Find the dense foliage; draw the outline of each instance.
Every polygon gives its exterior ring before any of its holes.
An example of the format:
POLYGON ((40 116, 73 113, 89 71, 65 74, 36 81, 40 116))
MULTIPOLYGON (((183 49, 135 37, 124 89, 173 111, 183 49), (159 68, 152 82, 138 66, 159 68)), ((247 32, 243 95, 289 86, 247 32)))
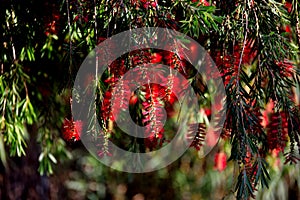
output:
MULTIPOLYGON (((224 82, 226 91, 226 119, 215 159, 215 169, 223 171, 227 163, 233 163, 231 172, 234 176, 232 191, 238 199, 247 199, 255 196, 256 190, 261 187, 267 187, 270 180, 269 172, 272 167, 270 157, 279 158, 284 156, 285 164, 296 164, 300 159, 300 81, 299 58, 300 32, 300 3, 296 0, 230 0, 226 1, 186 0, 158 1, 135 0, 123 1, 88 0, 42 1, 35 0, 17 1, 3 0, 0 7, 1 36, 0 61, 0 154, 2 163, 8 171, 11 162, 9 157, 24 156, 29 141, 35 141, 38 145, 39 174, 52 174, 54 164, 60 163, 71 157, 70 150, 79 143, 83 128, 97 135, 97 129, 81 121, 73 121, 71 113, 71 91, 76 74, 82 62, 89 52, 98 44, 111 36, 126 30, 142 27, 164 27, 184 33, 196 40, 207 50, 217 66, 224 82), (228 161, 224 150, 228 149, 228 161)), ((122 108, 122 95, 128 91, 125 84, 118 83, 120 77, 130 69, 142 63, 164 64, 182 74, 191 84, 201 100, 201 111, 204 121, 190 126, 189 130, 198 132, 191 145, 200 152, 206 133, 206 126, 210 118, 210 101, 207 87, 201 78, 195 74, 188 60, 182 60, 181 55, 166 51, 150 49, 144 49, 128 53, 112 63, 104 75, 97 83, 97 118, 101 123, 101 127, 107 133, 99 136, 113 141, 126 150, 144 152, 160 148, 172 139, 172 134, 166 130, 173 128, 172 119, 163 130, 154 131, 150 128, 161 123, 161 109, 167 110, 168 117, 172 118, 177 100, 171 89, 182 87, 170 73, 167 80, 168 84, 167 88, 154 84, 147 84, 132 93, 129 104, 132 118, 136 123, 147 127, 151 130, 145 140, 135 140, 125 136, 114 124, 114 119, 111 115, 114 101, 113 97, 119 99, 118 106, 122 108), (115 88, 117 83, 124 88, 115 88)), ((98 156, 110 155, 109 147, 104 143, 98 144, 99 149, 98 156)), ((199 49, 188 44, 184 44, 192 53, 191 60, 196 59, 199 49)))

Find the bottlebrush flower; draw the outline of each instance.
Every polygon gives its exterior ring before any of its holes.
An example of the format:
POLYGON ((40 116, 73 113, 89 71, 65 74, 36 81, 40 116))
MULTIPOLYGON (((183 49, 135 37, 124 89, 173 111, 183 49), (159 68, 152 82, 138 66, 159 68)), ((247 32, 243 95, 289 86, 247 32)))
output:
POLYGON ((148 9, 152 7, 154 8, 158 5, 157 4, 156 0, 155 1, 151 0, 153 1, 149 0, 140 0, 140 2, 141 2, 144 9, 148 9))
POLYGON ((288 33, 292 33, 291 26, 290 25, 286 25, 285 27, 285 31, 288 33))
MULTIPOLYGON (((241 52, 242 54, 243 47, 239 45, 235 45, 234 47, 234 51, 230 54, 222 55, 222 53, 221 52, 217 52, 216 58, 215 60, 216 64, 221 71, 221 74, 224 79, 224 84, 227 85, 230 81, 232 77, 236 77, 237 75, 240 63, 240 58, 241 60, 242 59, 241 64, 242 66, 251 64, 253 60, 256 56, 257 52, 253 46, 251 42, 247 42, 245 48, 244 46, 244 50, 242 58, 241 57, 241 52)), ((234 83, 236 80, 235 78, 234 83)))
POLYGON ((151 58, 151 63, 160 63, 162 60, 162 55, 159 53, 153 53, 152 57, 151 58))
POLYGON ((113 118, 111 110, 111 106, 112 102, 111 104, 112 93, 111 89, 105 92, 103 102, 102 100, 101 110, 100 114, 102 119, 106 121, 110 119, 111 120, 113 120, 113 118))
POLYGON ((279 112, 274 112, 276 113, 272 113, 270 118, 270 122, 267 126, 267 140, 269 147, 270 150, 272 150, 276 149, 282 151, 284 151, 285 144, 287 140, 287 123, 283 121, 284 117, 283 119, 281 115, 279 112))
POLYGON ((110 151, 110 147, 108 141, 109 140, 107 136, 108 136, 109 132, 104 132, 100 134, 99 134, 97 138, 97 142, 96 147, 98 150, 97 149, 97 154, 99 158, 103 158, 105 156, 112 156, 112 153, 110 151))
POLYGON ((129 105, 133 106, 137 104, 136 103, 138 102, 138 96, 134 93, 132 92, 129 102, 129 105))
POLYGON ((83 122, 80 120, 73 121, 73 119, 70 120, 66 119, 65 119, 63 123, 63 137, 66 141, 71 142, 75 142, 80 140, 80 137, 82 133, 83 122))
POLYGON ((152 7, 156 7, 157 6, 157 2, 156 1, 152 1, 151 4, 152 7))
POLYGON ((60 16, 60 11, 52 6, 48 9, 52 11, 52 16, 50 17, 46 17, 44 22, 45 24, 45 32, 46 36, 53 35, 57 35, 60 28, 59 26, 60 16))
POLYGON ((291 12, 293 7, 292 3, 288 2, 285 2, 285 6, 289 13, 291 12))
POLYGON ((278 62, 276 63, 279 69, 279 72, 282 77, 292 77, 293 73, 293 63, 287 60, 282 61, 284 62, 278 62))
MULTIPOLYGON (((160 147, 162 147, 162 145, 164 141, 164 129, 163 129, 156 133, 155 132, 151 132, 154 133, 148 137, 144 139, 145 146, 151 151, 156 149, 160 147)), ((147 129, 149 127, 148 125, 147 129)))
POLYGON ((148 84, 144 91, 145 93, 145 99, 147 100, 142 103, 143 109, 142 113, 144 117, 143 122, 146 126, 147 130, 147 132, 145 133, 147 137, 158 137, 160 130, 163 126, 162 122, 163 116, 164 105, 163 98, 165 94, 164 89, 164 88, 156 84, 148 84))
POLYGON ((210 6, 209 2, 205 0, 192 0, 193 3, 200 2, 196 5, 198 6, 202 5, 206 6, 210 6))
POLYGON ((187 140, 193 140, 190 146, 195 148, 195 149, 199 151, 204 144, 206 133, 206 129, 205 124, 201 123, 193 123, 195 124, 190 124, 189 127, 187 136, 187 140), (193 135, 195 134, 195 137, 193 138, 190 136, 193 135))
POLYGON ((131 58, 131 62, 133 66, 139 65, 143 64, 148 63, 151 61, 151 54, 149 50, 147 49, 142 50, 138 49, 138 50, 131 51, 129 54, 129 55, 131 58))
POLYGON ((227 164, 227 157, 225 153, 223 152, 219 152, 221 153, 217 153, 215 154, 214 163, 214 169, 219 170, 217 171, 222 171, 226 168, 227 164))

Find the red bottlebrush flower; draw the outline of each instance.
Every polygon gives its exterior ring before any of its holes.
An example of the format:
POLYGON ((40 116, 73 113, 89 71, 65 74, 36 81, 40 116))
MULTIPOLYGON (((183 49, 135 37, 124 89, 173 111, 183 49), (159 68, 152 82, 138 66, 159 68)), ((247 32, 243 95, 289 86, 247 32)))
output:
MULTIPOLYGON (((286 142, 288 138, 288 123, 286 113, 282 112, 280 113, 281 117, 282 121, 281 119, 282 125, 282 136, 283 142, 286 142)), ((285 144, 284 145, 285 147, 285 144)))
POLYGON ((155 8, 157 6, 157 2, 156 1, 152 1, 154 2, 151 2, 151 6, 155 8))
MULTIPOLYGON (((164 136, 163 132, 164 134, 164 129, 162 129, 162 130, 156 133, 154 132, 156 131, 152 131, 152 135, 151 135, 148 137, 144 139, 145 146, 151 150, 151 151, 159 147, 162 147, 162 145, 164 141, 164 136)), ((149 127, 148 125, 147 130, 149 127)))
POLYGON ((145 49, 141 50, 140 49, 132 51, 129 54, 129 55, 131 58, 132 65, 134 66, 142 64, 149 63, 151 60, 151 54, 149 50, 145 49))
POLYGON ((121 79, 120 78, 117 84, 113 89, 112 100, 112 111, 114 111, 114 115, 118 115, 121 109, 125 109, 125 111, 128 107, 128 99, 130 99, 131 94, 128 81, 121 79), (116 109, 115 111, 113 110, 116 109))
POLYGON ((151 9, 151 7, 155 8, 157 5, 157 4, 156 0, 152 1, 154 0, 150 1, 152 0, 140 0, 141 3, 144 9, 149 9, 149 6, 151 9))
POLYGON ((77 22, 79 19, 79 15, 76 15, 73 20, 75 22, 77 22))
POLYGON ((291 26, 290 25, 286 25, 285 27, 285 31, 288 33, 292 33, 291 26))
POLYGON ((291 77, 293 73, 293 63, 287 60, 282 61, 284 62, 278 62, 276 63, 279 69, 280 73, 281 76, 284 77, 291 77))
POLYGON ((143 122, 149 129, 150 130, 146 132, 147 137, 154 135, 158 134, 160 130, 156 130, 163 127, 162 121, 164 106, 163 98, 165 94, 164 89, 164 88, 156 84, 150 84, 145 87, 145 99, 147 100, 142 103, 143 109, 142 114, 143 112, 144 117, 143 122))
MULTIPOLYGON (((119 77, 123 76, 127 71, 126 67, 125 66, 125 60, 123 59, 115 59, 117 60, 113 61, 109 67, 110 71, 115 75, 113 76, 119 77)), ((114 80, 115 83, 118 80, 114 80)))
POLYGON ((285 2, 285 6, 290 14, 291 10, 292 12, 292 7, 293 7, 292 3, 288 2, 285 2))
POLYGON ((172 52, 164 51, 163 56, 164 60, 164 64, 165 64, 169 66, 173 69, 177 70, 179 72, 186 78, 188 78, 187 69, 187 63, 183 58, 180 53, 179 51, 179 54, 176 54, 172 52))
POLYGON ((148 9, 150 4, 150 2, 146 0, 141 0, 142 5, 143 3, 143 8, 146 9, 148 9))
POLYGON ((270 118, 270 122, 267 126, 267 140, 269 147, 270 150, 272 150, 276 149, 280 151, 284 151, 286 140, 287 142, 287 130, 286 132, 287 127, 287 123, 283 122, 283 119, 280 113, 278 112, 274 112, 276 113, 272 113, 270 118))
POLYGON ((115 85, 115 84, 118 80, 118 78, 114 77, 109 77, 111 78, 107 78, 104 82, 109 84, 110 85, 115 85))
POLYGON ((111 90, 109 90, 105 92, 103 102, 102 100, 101 112, 101 116, 103 120, 107 120, 112 118, 111 109, 111 97, 112 93, 111 90))
POLYGON ((198 6, 202 5, 206 6, 210 6, 209 2, 205 0, 192 0, 193 3, 200 2, 196 5, 198 6))
POLYGON ((224 79, 224 84, 227 85, 234 76, 234 81, 236 81, 236 77, 240 63, 240 60, 242 59, 241 63, 243 67, 244 66, 251 63, 256 56, 257 52, 253 47, 253 45, 251 42, 247 42, 245 47, 244 50, 242 58, 241 57, 241 55, 243 47, 239 45, 236 45, 232 54, 224 55, 222 55, 222 52, 218 52, 215 60, 216 64, 219 68, 221 70, 221 74, 224 79))
POLYGON ((98 43, 100 43, 106 40, 106 38, 104 37, 99 37, 97 40, 98 43))
POLYGON ((136 94, 132 94, 129 101, 129 105, 134 106, 138 101, 138 96, 136 94))
POLYGON ((190 146, 195 148, 195 149, 199 151, 204 144, 205 139, 206 135, 206 129, 205 124, 201 123, 197 123, 193 124, 190 124, 189 127, 187 136, 187 140, 193 140, 190 146), (191 135, 194 135, 195 133, 195 137, 193 138, 191 138, 191 135))
POLYGON ((212 113, 210 108, 206 108, 204 111, 206 116, 209 117, 211 116, 211 112, 212 113))
POLYGON ((221 74, 224 79, 224 84, 227 85, 232 77, 236 76, 236 75, 238 71, 238 67, 239 63, 237 59, 236 55, 228 55, 222 56, 222 52, 218 52, 216 56, 216 61, 215 59, 216 64, 220 69, 221 74))
POLYGON ((201 0, 201 3, 205 6, 210 6, 210 3, 209 2, 205 0, 201 0))
POLYGON ((66 141, 71 142, 75 142, 80 140, 80 137, 82 133, 82 129, 83 123, 81 120, 76 120, 76 121, 65 119, 63 123, 63 137, 66 141))
POLYGON ((98 150, 97 149, 97 154, 99 158, 103 158, 103 157, 107 156, 111 157, 112 155, 112 153, 108 150, 110 149, 107 143, 105 142, 104 135, 102 135, 98 137, 98 144, 96 144, 96 146, 98 150))
POLYGON ((53 13, 52 14, 51 18, 50 16, 44 18, 45 32, 46 36, 53 35, 57 35, 58 32, 60 28, 59 25, 60 17, 60 13, 58 9, 52 5, 51 7, 49 4, 49 12, 53 13))
POLYGON ((159 53, 153 53, 152 57, 151 58, 151 63, 160 63, 162 60, 162 55, 159 53))
POLYGON ((99 158, 104 158, 102 157, 107 156, 111 157, 112 155, 113 154, 107 151, 101 150, 100 149, 97 153, 97 154, 99 158))
POLYGON ((225 153, 223 152, 219 152, 221 153, 217 153, 215 154, 214 163, 214 169, 219 170, 217 171, 222 171, 226 168, 227 164, 227 157, 225 153))
POLYGON ((58 31, 57 30, 57 25, 56 21, 53 20, 53 21, 48 24, 46 28, 45 34, 48 36, 49 34, 54 35, 56 35, 58 31))

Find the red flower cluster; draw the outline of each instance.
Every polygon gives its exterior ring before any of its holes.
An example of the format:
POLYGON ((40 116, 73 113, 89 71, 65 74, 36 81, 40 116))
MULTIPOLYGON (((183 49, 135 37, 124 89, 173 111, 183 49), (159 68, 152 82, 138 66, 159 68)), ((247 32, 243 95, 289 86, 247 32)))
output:
POLYGON ((282 61, 284 62, 278 62, 276 63, 279 69, 278 69, 281 76, 282 77, 292 77, 293 73, 293 63, 287 60, 282 61))
POLYGON ((199 151, 203 145, 205 140, 206 132, 206 128, 205 124, 201 123, 197 123, 195 124, 190 124, 187 136, 187 140, 193 140, 190 146, 195 148, 195 149, 199 151), (195 137, 193 138, 191 138, 191 135, 194 135, 195 133, 195 137))
POLYGON ((287 121, 284 113, 274 112, 276 113, 272 113, 270 117, 270 122, 267 126, 267 139, 269 147, 271 150, 275 149, 283 152, 286 145, 287 140, 288 136, 288 123, 287 121))
POLYGON ((141 8, 148 9, 152 8, 156 8, 158 4, 157 5, 157 0, 131 0, 131 3, 133 7, 134 5, 137 9, 141 8))
POLYGON ((235 77, 237 75, 239 66, 241 62, 241 67, 245 66, 243 65, 251 64, 257 53, 252 46, 252 43, 248 42, 247 42, 245 47, 244 48, 244 52, 243 47, 239 45, 235 45, 232 54, 221 55, 223 54, 221 52, 217 52, 217 55, 215 60, 216 64, 220 70, 221 74, 224 79, 224 84, 226 85, 230 82, 231 78, 235 77), (242 59, 241 56, 242 51, 243 51, 243 54, 242 59))
POLYGON ((82 132, 83 122, 81 120, 73 121, 73 119, 70 120, 66 119, 65 119, 63 123, 63 137, 66 141, 71 142, 75 142, 80 140, 80 137, 82 132))
POLYGON ((292 3, 287 1, 285 2, 285 6, 288 12, 290 13, 292 11, 293 7, 292 3))
POLYGON ((155 8, 157 5, 157 4, 156 0, 148 1, 150 0, 140 0, 140 1, 142 5, 145 9, 149 9, 149 7, 151 7, 155 8))
POLYGON ((190 69, 186 68, 185 61, 181 61, 179 56, 171 52, 161 51, 152 52, 148 49, 143 50, 137 50, 129 53, 127 57, 121 58, 113 62, 108 68, 109 76, 107 77, 102 77, 107 89, 104 93, 102 102, 99 113, 102 121, 107 124, 110 120, 110 124, 114 124, 115 117, 118 117, 121 110, 129 109, 128 106, 135 107, 135 109, 140 109, 141 113, 139 119, 146 129, 144 134, 148 137, 145 140, 145 146, 151 150, 161 146, 165 140, 164 131, 164 119, 172 116, 174 112, 173 105, 177 102, 177 98, 174 93, 174 88, 178 92, 185 90, 188 85, 188 81, 181 81, 175 74, 169 73, 165 74, 164 70, 157 70, 157 74, 155 71, 155 75, 142 65, 151 63, 156 64, 165 64, 186 76, 190 69), (139 87, 139 92, 136 93, 129 88, 136 88, 136 82, 143 82, 150 77, 155 78, 155 83, 165 83, 163 87, 161 84, 149 83, 139 87), (132 80, 127 73, 130 69, 135 74, 132 80))
POLYGON ((146 131, 145 134, 147 137, 146 141, 148 145, 151 149, 158 145, 158 140, 161 140, 163 137, 163 128, 164 106, 164 102, 163 100, 165 95, 164 88, 159 85, 155 84, 150 84, 145 87, 143 91, 145 92, 145 101, 142 103, 143 109, 142 113, 144 118, 142 120, 144 125, 145 123, 146 127, 146 131))
POLYGON ((263 114, 262 126, 266 128, 267 128, 267 139, 268 145, 270 150, 284 151, 285 146, 288 139, 288 125, 287 118, 284 112, 274 112, 274 103, 275 102, 271 101, 267 104, 267 106, 263 114))
MULTIPOLYGON (((57 35, 58 31, 59 31, 59 27, 60 13, 58 9, 53 6, 55 5, 47 5, 47 8, 49 8, 49 11, 47 11, 52 13, 48 15, 50 16, 49 17, 45 17, 44 21, 45 25, 45 34, 46 36, 53 35, 57 35)), ((48 4, 47 2, 46 4, 48 4)))

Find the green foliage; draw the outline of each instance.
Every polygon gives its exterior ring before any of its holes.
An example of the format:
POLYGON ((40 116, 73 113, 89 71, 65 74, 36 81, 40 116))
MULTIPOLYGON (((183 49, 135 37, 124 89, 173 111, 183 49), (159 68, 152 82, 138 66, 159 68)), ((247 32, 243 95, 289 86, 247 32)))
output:
POLYGON ((191 1, 185 1, 181 2, 180 3, 181 9, 183 9, 185 13, 184 14, 185 19, 180 21, 181 25, 181 30, 186 34, 187 34, 192 37, 197 38, 201 35, 205 35, 212 34, 212 32, 218 32, 219 28, 218 23, 219 25, 222 21, 222 17, 214 15, 215 11, 215 6, 208 6, 200 5, 199 7, 198 3, 191 3, 191 1))
MULTIPOLYGON (((22 67, 17 63, 11 66, 11 71, 3 74, 0 78, 0 90, 1 96, 0 100, 1 118, 1 134, 4 133, 3 142, 10 146, 10 156, 19 155, 17 156, 25 155, 25 151, 26 145, 25 138, 28 138, 28 135, 25 124, 31 125, 37 120, 36 113, 33 107, 28 93, 27 84, 30 80, 27 74, 22 71, 22 67)), ((1 150, 5 151, 4 149, 1 150)))
MULTIPOLYGON (((291 8, 285 7, 286 1, 270 0, 261 1, 253 0, 211 1, 208 7, 204 3, 186 0, 182 1, 154 1, 159 5, 144 4, 140 1, 114 1, 96 0, 92 1, 72 0, 46 2, 42 1, 29 0, 27 1, 4 1, 0 9, 0 24, 1 41, 0 56, 0 157, 3 164, 8 168, 6 151, 12 157, 25 155, 28 140, 34 140, 40 144, 38 171, 42 174, 52 174, 55 170, 54 165, 62 163, 65 158, 72 158, 61 135, 62 120, 72 113, 66 102, 77 71, 85 56, 100 42, 106 38, 125 30, 141 27, 159 26, 178 30, 194 38, 206 47, 218 66, 226 86, 227 97, 226 102, 227 117, 222 136, 231 143, 231 153, 229 161, 238 164, 238 173, 237 181, 234 187, 236 196, 241 199, 247 199, 254 196, 258 186, 268 187, 270 169, 265 158, 273 149, 272 145, 277 142, 286 159, 286 163, 294 163, 299 160, 300 146, 300 130, 299 91, 300 75, 299 66, 300 26, 299 13, 300 3, 296 0, 291 1, 291 8), (268 114, 278 120, 276 127, 263 127, 261 122, 263 113, 270 102, 274 103, 273 112, 268 114), (287 131, 287 141, 278 142, 287 131), (290 27, 291 32, 284 30, 286 26, 290 27), (276 137, 269 137, 272 132, 276 137), (287 125, 283 126, 285 120, 287 125)), ((178 172, 175 177, 179 189, 190 179, 182 172, 178 172)), ((199 81, 193 76, 190 80, 196 88, 199 81)), ((97 130, 91 124, 90 129, 96 136, 97 130)), ((105 84, 101 82, 98 88, 107 88, 105 84)), ((99 94, 99 100, 103 100, 103 94, 99 94)), ((75 182, 70 182, 69 186, 74 187, 75 182)), ((97 120, 97 116, 93 116, 93 120, 97 120)), ((111 76, 108 71, 106 76, 111 76)), ((94 165, 94 161, 88 161, 94 165)))

